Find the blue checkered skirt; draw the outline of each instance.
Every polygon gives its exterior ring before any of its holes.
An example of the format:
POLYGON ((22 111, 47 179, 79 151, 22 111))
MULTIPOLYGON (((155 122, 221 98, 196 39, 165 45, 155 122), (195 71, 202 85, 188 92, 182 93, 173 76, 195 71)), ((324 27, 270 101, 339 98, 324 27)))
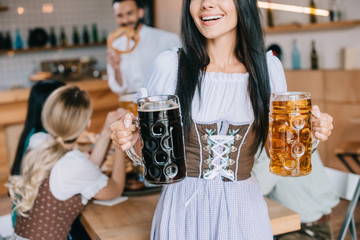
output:
POLYGON ((257 181, 252 177, 245 180, 234 182, 223 182, 219 176, 212 180, 206 180, 202 178, 187 177, 183 181, 165 186, 164 186, 153 218, 151 235, 151 239, 156 240, 266 240, 272 240, 273 237, 266 203, 260 191, 260 187, 257 181))

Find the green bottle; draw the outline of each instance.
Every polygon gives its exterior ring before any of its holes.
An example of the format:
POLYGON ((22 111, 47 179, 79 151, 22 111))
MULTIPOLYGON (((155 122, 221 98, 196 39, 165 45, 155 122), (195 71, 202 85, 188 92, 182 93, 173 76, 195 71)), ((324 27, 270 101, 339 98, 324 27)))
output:
POLYGON ((310 0, 310 4, 309 7, 311 8, 310 19, 310 23, 315 23, 317 22, 317 18, 315 14, 316 5, 315 4, 314 0, 310 0))
POLYGON ((60 46, 61 46, 63 47, 67 45, 67 38, 65 32, 64 27, 61 27, 60 36, 60 46))
POLYGON ((319 69, 318 62, 318 56, 315 46, 315 42, 313 39, 312 44, 311 59, 311 68, 312 70, 316 70, 319 69))
POLYGON ((72 37, 73 43, 74 45, 78 45, 80 42, 80 37, 76 26, 73 26, 73 33, 72 37))
POLYGON ((98 43, 98 34, 97 25, 94 23, 92 26, 92 33, 93 43, 98 43))
MULTIPOLYGON (((267 10, 267 23, 268 27, 274 27, 273 14, 273 12, 271 8, 269 7, 267 10)), ((269 5, 271 2, 272 1, 268 0, 269 5)))

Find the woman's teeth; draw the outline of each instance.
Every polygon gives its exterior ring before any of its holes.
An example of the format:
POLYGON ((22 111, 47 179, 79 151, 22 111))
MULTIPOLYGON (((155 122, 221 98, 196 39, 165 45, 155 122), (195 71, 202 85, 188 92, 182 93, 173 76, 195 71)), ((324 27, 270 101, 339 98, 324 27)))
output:
POLYGON ((211 16, 201 17, 202 21, 214 21, 219 19, 223 17, 221 15, 217 15, 215 16, 211 16))

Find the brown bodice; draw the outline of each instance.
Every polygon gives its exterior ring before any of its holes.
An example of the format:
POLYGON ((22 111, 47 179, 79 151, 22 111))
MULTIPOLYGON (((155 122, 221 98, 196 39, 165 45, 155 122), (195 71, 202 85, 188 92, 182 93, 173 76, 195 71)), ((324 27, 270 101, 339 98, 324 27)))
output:
MULTIPOLYGON (((254 134, 252 131, 252 124, 234 125, 230 124, 225 121, 218 121, 220 122, 209 124, 197 124, 196 122, 192 122, 190 132, 185 135, 186 156, 187 176, 192 177, 203 177, 207 175, 209 171, 214 168, 212 161, 217 157, 212 148, 214 144, 212 140, 214 135, 229 135, 233 136, 233 141, 228 142, 226 145, 229 149, 228 153, 223 155, 223 159, 220 161, 227 162, 221 166, 223 174, 221 178, 225 181, 229 181, 231 180, 223 175, 233 176, 233 180, 241 180, 249 178, 254 162, 254 154, 251 154, 251 149, 254 139, 254 134)), ((221 147, 217 147, 218 151, 226 150, 226 148, 221 147)))
POLYGON ((57 200, 52 194, 49 187, 49 178, 46 178, 40 187, 38 194, 33 207, 30 211, 28 217, 23 217, 18 214, 15 225, 15 233, 24 238, 35 240, 44 240, 53 239, 66 240, 72 224, 76 217, 77 217, 84 207, 81 202, 81 195, 76 195, 65 201, 57 200))

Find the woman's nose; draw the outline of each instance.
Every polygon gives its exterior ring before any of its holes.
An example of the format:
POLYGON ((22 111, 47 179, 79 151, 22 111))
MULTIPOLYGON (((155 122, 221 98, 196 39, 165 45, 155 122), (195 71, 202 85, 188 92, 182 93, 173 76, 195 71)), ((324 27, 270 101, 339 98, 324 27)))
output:
POLYGON ((214 7, 215 3, 215 1, 213 0, 202 0, 202 4, 201 5, 203 9, 212 8, 214 7))

